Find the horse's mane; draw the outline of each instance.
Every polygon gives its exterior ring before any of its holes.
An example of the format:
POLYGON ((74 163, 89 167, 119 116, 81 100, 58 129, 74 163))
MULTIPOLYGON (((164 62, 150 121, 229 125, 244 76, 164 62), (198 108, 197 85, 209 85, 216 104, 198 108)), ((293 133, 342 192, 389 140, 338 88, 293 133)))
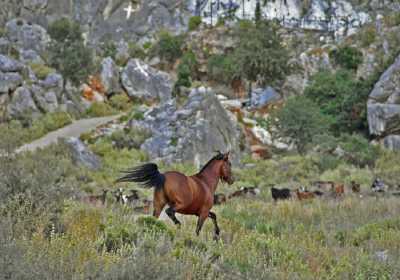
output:
POLYGON ((224 158, 224 154, 220 152, 219 152, 213 157, 203 166, 199 172, 200 173, 204 171, 211 163, 212 162, 215 160, 222 160, 224 158))

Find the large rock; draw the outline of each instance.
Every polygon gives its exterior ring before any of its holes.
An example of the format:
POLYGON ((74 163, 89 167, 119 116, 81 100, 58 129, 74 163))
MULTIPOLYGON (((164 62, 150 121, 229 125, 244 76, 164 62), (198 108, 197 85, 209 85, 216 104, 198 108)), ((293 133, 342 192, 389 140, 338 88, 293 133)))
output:
POLYGON ((209 91, 199 91, 195 90, 190 93, 188 101, 184 104, 182 108, 178 109, 174 99, 149 111, 145 115, 145 119, 141 121, 132 121, 131 125, 147 129, 152 132, 152 137, 146 140, 141 148, 147 151, 152 159, 159 159, 168 162, 189 162, 199 166, 203 164, 213 156, 216 150, 226 151, 231 149, 232 153, 233 164, 238 164, 243 148, 240 142, 244 139, 240 129, 236 123, 232 121, 228 114, 221 105, 215 94, 209 91))
POLYGON ((22 76, 18 73, 2 73, 0 70, 0 95, 13 92, 16 88, 22 85, 23 81, 22 76))
POLYGON ((101 71, 100 76, 102 84, 104 87, 105 93, 108 95, 115 93, 117 93, 122 90, 120 83, 120 75, 118 67, 115 63, 112 58, 108 57, 104 59, 103 60, 101 64, 101 71))
POLYGON ((144 1, 112 0, 24 0, 7 0, 5 4, 3 0, 0 5, 0 24, 15 17, 20 17, 27 21, 46 27, 56 20, 64 17, 79 23, 83 30, 88 42, 95 43, 106 38, 109 40, 117 41, 121 39, 128 39, 136 41, 142 38, 151 39, 153 34, 162 29, 167 29, 173 32, 180 33, 187 30, 187 24, 190 14, 186 9, 186 5, 185 1, 180 2, 175 0, 148 0, 144 1), (127 9, 132 2, 132 13, 128 16, 127 9))
POLYGON ((20 62, 14 59, 4 55, 0 55, 0 71, 5 72, 21 72, 24 67, 24 65, 20 62))
POLYGON ((101 168, 101 162, 99 157, 92 152, 86 147, 84 143, 77 138, 73 137, 71 137, 64 140, 65 144, 70 148, 73 160, 75 163, 86 167, 90 169, 97 170, 101 168))
POLYGON ((50 38, 45 29, 39 25, 31 23, 23 19, 13 19, 6 24, 6 32, 8 38, 12 43, 17 45, 20 49, 27 50, 32 49, 36 52, 41 53, 45 51, 50 41, 50 38))
POLYGON ((398 139, 396 135, 400 135, 400 59, 400 55, 396 60, 382 75, 379 80, 375 85, 369 97, 367 105, 368 113, 368 121, 370 133, 380 138, 384 138, 383 143, 386 147, 393 148, 399 148, 398 139))
POLYGON ((168 101, 171 97, 173 85, 172 81, 170 77, 167 73, 157 70, 153 68, 141 61, 137 59, 131 59, 123 70, 121 76, 122 84, 129 96, 143 99, 151 101, 158 100, 162 102, 162 103, 168 101))
POLYGON ((23 87, 18 87, 12 95, 10 102, 7 107, 8 115, 13 118, 19 118, 17 119, 25 118, 30 115, 32 118, 38 117, 40 114, 39 110, 36 105, 32 96, 32 94, 27 88, 23 87))
POLYGON ((59 106, 57 96, 55 92, 50 90, 48 91, 44 90, 43 88, 36 85, 31 86, 31 90, 33 94, 33 98, 39 109, 44 112, 52 112, 56 111, 59 106))
POLYGON ((251 95, 251 99, 250 102, 252 107, 257 108, 261 108, 272 102, 273 102, 277 101, 281 99, 281 97, 273 88, 268 86, 268 87, 264 89, 260 88, 254 90, 251 95))

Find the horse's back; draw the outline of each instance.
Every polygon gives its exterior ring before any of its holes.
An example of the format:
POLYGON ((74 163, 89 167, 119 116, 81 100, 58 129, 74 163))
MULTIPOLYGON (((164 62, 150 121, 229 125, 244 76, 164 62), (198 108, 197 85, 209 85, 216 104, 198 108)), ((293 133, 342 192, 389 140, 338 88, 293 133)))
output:
POLYGON ((207 200, 207 191, 203 185, 194 177, 190 177, 183 174, 179 172, 172 171, 164 173, 166 180, 164 186, 164 191, 170 204, 178 205, 181 206, 177 210, 178 213, 191 214, 197 214, 197 213, 207 200))

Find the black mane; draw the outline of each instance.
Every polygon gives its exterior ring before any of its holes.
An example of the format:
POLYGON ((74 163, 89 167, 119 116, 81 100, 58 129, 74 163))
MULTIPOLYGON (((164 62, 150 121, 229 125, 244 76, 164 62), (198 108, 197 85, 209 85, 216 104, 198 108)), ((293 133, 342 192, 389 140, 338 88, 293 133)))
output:
POLYGON ((212 161, 217 160, 222 160, 224 158, 224 154, 223 154, 220 152, 219 152, 213 157, 203 166, 199 172, 200 173, 204 171, 211 163, 212 161))

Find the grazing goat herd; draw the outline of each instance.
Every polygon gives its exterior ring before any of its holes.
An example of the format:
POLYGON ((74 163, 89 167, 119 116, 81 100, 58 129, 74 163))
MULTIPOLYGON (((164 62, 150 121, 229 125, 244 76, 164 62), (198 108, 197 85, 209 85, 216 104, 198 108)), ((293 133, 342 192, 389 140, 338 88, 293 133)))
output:
MULTIPOLYGON (((141 199, 137 190, 132 189, 128 195, 124 194, 122 187, 117 189, 117 190, 112 192, 113 196, 115 200, 115 203, 132 207, 134 211, 146 214, 150 214, 150 209, 152 205, 152 201, 145 199, 141 199)), ((88 203, 88 204, 101 207, 106 205, 108 190, 104 189, 101 195, 90 195, 82 198, 82 202, 88 203)))
MULTIPOLYGON (((306 200, 313 199, 317 197, 328 196, 335 198, 338 198, 344 195, 345 191, 345 185, 333 182, 334 181, 316 181, 312 183, 312 191, 308 191, 306 187, 302 187, 292 190, 288 188, 280 188, 271 187, 271 196, 274 201, 296 198, 299 200, 306 200)), ((130 190, 128 195, 124 193, 122 187, 112 192, 116 204, 125 205, 133 208, 134 211, 146 214, 149 214, 153 201, 146 199, 141 199, 137 190, 133 189, 130 190)), ((214 205, 221 205, 234 198, 241 197, 254 197, 260 194, 260 189, 256 187, 244 187, 228 195, 220 193, 214 194, 214 205)), ((91 195, 81 198, 83 202, 96 206, 105 206, 107 198, 108 190, 104 189, 102 195, 91 195)), ((380 179, 376 177, 371 186, 372 193, 384 193, 388 190, 388 186, 380 179)), ((352 181, 349 187, 350 193, 359 194, 362 198, 360 184, 352 181)), ((400 196, 400 191, 398 192, 392 192, 392 195, 400 196)))

